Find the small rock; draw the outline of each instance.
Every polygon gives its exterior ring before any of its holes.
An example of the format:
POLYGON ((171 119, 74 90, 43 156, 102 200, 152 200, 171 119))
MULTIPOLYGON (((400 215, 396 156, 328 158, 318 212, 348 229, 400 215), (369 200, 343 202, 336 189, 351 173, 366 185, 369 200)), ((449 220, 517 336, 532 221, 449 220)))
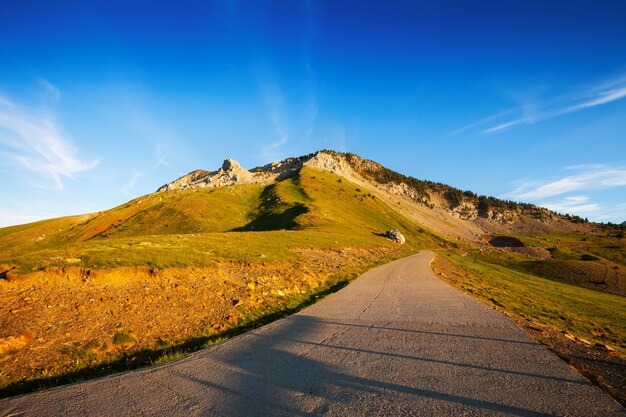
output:
POLYGON ((134 356, 127 360, 127 364, 133 366, 140 366, 144 364, 145 360, 142 356, 134 356))
POLYGON ((404 236, 396 229, 392 229, 385 232, 384 236, 388 239, 395 242, 402 244, 404 244, 406 240, 404 236))

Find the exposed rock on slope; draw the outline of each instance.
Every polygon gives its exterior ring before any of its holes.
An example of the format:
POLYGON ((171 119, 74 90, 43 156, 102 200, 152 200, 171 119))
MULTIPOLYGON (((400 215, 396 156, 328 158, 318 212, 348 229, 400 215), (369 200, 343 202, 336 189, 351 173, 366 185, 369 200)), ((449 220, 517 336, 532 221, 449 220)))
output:
POLYGON ((237 184, 255 183, 271 181, 272 178, 262 173, 255 174, 243 168, 234 159, 228 158, 224 160, 222 167, 218 170, 213 172, 202 170, 196 170, 174 181, 159 188, 157 192, 180 189, 199 187, 219 187, 237 184))
POLYGON ((420 180, 397 173, 373 161, 361 158, 357 155, 324 150, 311 154, 268 164, 247 171, 232 159, 226 159, 219 170, 212 172, 197 170, 161 187, 158 191, 200 187, 219 187, 237 184, 258 183, 272 183, 295 174, 304 166, 337 174, 353 182, 374 195, 393 205, 405 215, 432 229, 457 238, 480 241, 483 234, 516 233, 530 233, 584 230, 590 227, 579 218, 559 215, 546 209, 529 204, 500 200, 492 197, 480 196, 468 191, 462 191, 444 184, 420 180))
POLYGON ((158 189, 159 192, 169 190, 186 188, 196 186, 199 180, 201 180, 211 174, 209 171, 198 169, 187 174, 181 177, 174 181, 163 186, 158 189))
POLYGON ((389 240, 402 244, 404 244, 406 240, 404 236, 396 229, 392 229, 385 232, 385 238, 386 236, 389 240))

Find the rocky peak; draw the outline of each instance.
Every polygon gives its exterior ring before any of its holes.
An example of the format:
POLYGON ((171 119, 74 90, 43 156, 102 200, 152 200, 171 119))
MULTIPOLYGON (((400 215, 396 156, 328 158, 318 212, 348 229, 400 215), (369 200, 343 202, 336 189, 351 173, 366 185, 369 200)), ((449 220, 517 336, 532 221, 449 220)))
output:
POLYGON ((159 188, 158 191, 202 187, 221 187, 235 184, 258 183, 267 183, 281 179, 296 172, 305 165, 318 169, 330 172, 350 178, 355 173, 342 155, 323 151, 296 158, 290 158, 255 168, 249 171, 242 167, 238 162, 231 158, 226 158, 220 169, 212 172, 201 170, 194 171, 174 181, 159 188))
POLYGON ((231 158, 224 159, 224 161, 221 168, 216 171, 211 172, 203 170, 196 170, 174 181, 159 188, 158 191, 165 191, 177 189, 204 187, 220 187, 238 184, 242 184, 259 182, 263 182, 268 179, 261 173, 253 173, 243 168, 238 162, 231 158))
POLYGON ((243 169, 238 162, 231 158, 226 158, 223 163, 221 169, 226 172, 230 171, 243 170, 243 169))

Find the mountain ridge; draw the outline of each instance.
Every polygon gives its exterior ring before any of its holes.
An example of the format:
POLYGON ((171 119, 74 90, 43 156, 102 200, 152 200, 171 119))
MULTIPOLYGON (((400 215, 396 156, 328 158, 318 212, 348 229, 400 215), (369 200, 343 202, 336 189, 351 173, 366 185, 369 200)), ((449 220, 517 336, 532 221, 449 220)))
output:
MULTIPOLYGON (((559 214, 543 207, 528 203, 514 202, 477 194, 471 191, 464 191, 446 184, 418 179, 398 173, 374 161, 362 158, 355 154, 338 152, 330 150, 322 150, 303 156, 290 158, 246 170, 230 158, 226 159, 222 167, 216 171, 196 170, 160 187, 156 192, 201 187, 220 187, 252 183, 267 184, 295 174, 303 167, 307 166, 336 174, 364 186, 373 185, 380 191, 400 197, 411 202, 430 209, 437 215, 451 216, 475 224, 484 233, 489 234, 511 232, 543 232, 559 230, 571 231, 588 229, 590 223, 577 216, 559 214)), ((480 239, 479 232, 475 230, 473 239, 480 239)))

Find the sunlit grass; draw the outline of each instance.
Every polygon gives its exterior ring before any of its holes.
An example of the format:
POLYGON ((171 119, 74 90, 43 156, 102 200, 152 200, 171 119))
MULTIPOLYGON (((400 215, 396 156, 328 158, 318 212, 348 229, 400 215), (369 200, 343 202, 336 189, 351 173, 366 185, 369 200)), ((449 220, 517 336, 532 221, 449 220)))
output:
POLYGON ((626 354, 626 298, 549 280, 509 269, 499 263, 498 258, 489 263, 472 256, 463 256, 451 251, 447 251, 439 257, 436 263, 438 271, 444 271, 445 279, 477 298, 499 309, 525 319, 541 327, 545 327, 558 331, 565 331, 580 338, 593 342, 609 345, 619 350, 622 355, 626 354))

